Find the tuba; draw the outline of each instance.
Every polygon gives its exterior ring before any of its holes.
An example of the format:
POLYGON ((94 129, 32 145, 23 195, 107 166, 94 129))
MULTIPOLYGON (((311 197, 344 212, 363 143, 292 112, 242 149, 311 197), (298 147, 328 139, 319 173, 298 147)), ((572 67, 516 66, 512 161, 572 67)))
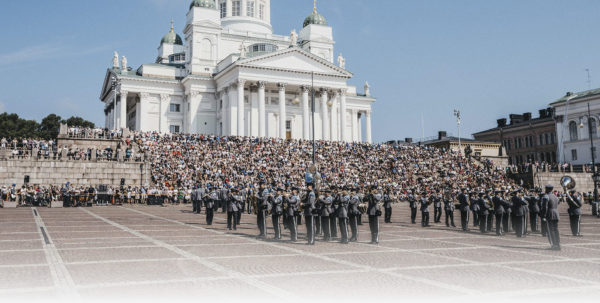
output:
POLYGON ((576 181, 571 177, 567 175, 561 178, 560 183, 563 188, 565 191, 568 190, 574 189, 576 185, 576 181))

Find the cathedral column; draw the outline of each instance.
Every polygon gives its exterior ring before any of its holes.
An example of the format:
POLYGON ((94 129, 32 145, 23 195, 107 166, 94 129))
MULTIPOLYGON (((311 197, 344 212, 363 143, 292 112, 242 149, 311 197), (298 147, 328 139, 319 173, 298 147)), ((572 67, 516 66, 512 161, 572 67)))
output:
POLYGON ((159 107, 159 132, 162 133, 168 133, 169 131, 168 120, 167 118, 169 110, 169 106, 170 96, 167 94, 161 94, 160 96, 159 107))
POLYGON ((362 135, 362 112, 358 112, 357 119, 357 131, 358 135, 357 142, 363 142, 362 135))
POLYGON ((321 101, 321 108, 322 128, 322 132, 323 134, 322 139, 325 140, 330 140, 329 122, 328 115, 328 110, 327 106, 328 100, 328 94, 326 89, 322 89, 321 96, 322 100, 321 101))
POLYGON ((265 87, 266 83, 262 81, 261 81, 259 82, 258 83, 258 107, 259 112, 258 121, 259 137, 265 137, 266 135, 266 129, 265 98, 265 87))
POLYGON ((148 93, 141 93, 140 96, 139 108, 140 112, 140 122, 139 127, 140 125, 140 131, 147 131, 147 121, 145 121, 144 117, 148 117, 147 113, 145 112, 148 108, 148 99, 151 95, 148 93))
POLYGON ((347 118, 346 97, 346 89, 341 89, 340 92, 340 117, 341 123, 340 121, 341 133, 340 131, 341 137, 341 141, 348 141, 348 138, 346 133, 347 131, 347 118))
POLYGON ((232 0, 226 0, 226 17, 231 17, 232 15, 232 0))
POLYGON ((237 86, 237 90, 238 94, 237 95, 237 135, 240 136, 245 136, 245 125, 244 121, 245 113, 245 100, 244 95, 245 93, 244 88, 245 84, 245 80, 241 79, 238 79, 237 86))
POLYGON ((352 137, 351 142, 356 142, 358 137, 357 117, 357 111, 353 109, 351 112, 352 112, 351 118, 352 132, 352 137))
POLYGON ((310 128, 309 107, 309 87, 305 86, 303 86, 302 88, 301 86, 302 91, 302 95, 303 117, 303 137, 306 141, 307 140, 311 139, 310 128))
POLYGON ((252 137, 256 137, 259 135, 258 130, 258 124, 259 126, 258 117, 258 94, 257 87, 253 85, 250 88, 250 102, 251 106, 250 115, 250 128, 249 133, 248 135, 252 137))
POLYGON ((127 128, 127 98, 128 92, 126 91, 121 91, 119 116, 120 121, 118 127, 119 128, 123 129, 127 128))
POLYGON ((233 83, 230 87, 228 96, 229 102, 229 111, 228 109, 229 115, 229 135, 233 136, 237 136, 237 117, 238 99, 237 101, 238 95, 238 89, 237 83, 233 83))
POLYGON ((223 102, 221 119, 222 123, 222 131, 221 136, 225 136, 230 134, 229 121, 229 117, 230 89, 229 87, 228 87, 224 89, 223 94, 223 102))
POLYGON ((286 84, 284 83, 280 83, 278 84, 279 90, 279 132, 280 138, 285 139, 286 137, 286 98, 285 100, 286 90, 285 92, 286 84))
POLYGON ((366 111, 366 130, 366 142, 368 143, 372 143, 371 124, 371 111, 369 110, 370 111, 366 111))
POLYGON ((197 130, 197 125, 193 122, 197 121, 197 116, 198 110, 202 100, 201 101, 201 96, 200 92, 191 92, 188 97, 189 103, 190 108, 189 108, 187 120, 187 132, 191 134, 191 133, 195 133, 199 130, 197 130))
POLYGON ((334 141, 338 141, 339 139, 339 124, 338 117, 339 119, 338 110, 338 103, 340 99, 340 96, 339 91, 335 91, 334 94, 334 98, 332 99, 331 114, 331 140, 334 141))

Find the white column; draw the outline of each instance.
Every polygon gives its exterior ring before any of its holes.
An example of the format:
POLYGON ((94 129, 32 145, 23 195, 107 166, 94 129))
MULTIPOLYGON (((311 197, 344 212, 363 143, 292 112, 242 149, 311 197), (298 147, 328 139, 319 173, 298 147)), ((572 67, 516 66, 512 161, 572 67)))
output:
POLYGON ((159 118, 159 125, 160 123, 159 129, 160 133, 168 133, 169 131, 168 120, 167 115, 168 117, 169 108, 170 96, 167 94, 161 94, 160 96, 159 111, 160 109, 159 118))
POLYGON ((223 96, 222 117, 222 134, 220 134, 224 136, 230 134, 229 124, 229 105, 230 99, 229 97, 230 93, 230 89, 228 86, 223 92, 223 96))
POLYGON ((249 135, 253 137, 255 137, 259 136, 259 132, 258 128, 259 124, 258 103, 258 95, 257 88, 253 86, 251 89, 250 98, 251 102, 251 106, 250 121, 251 129, 249 135))
POLYGON ((356 142, 358 137, 357 124, 357 112, 356 110, 352 110, 351 121, 352 133, 352 137, 351 141, 354 142, 356 142))
POLYGON ((232 15, 232 0, 226 0, 226 17, 231 17, 232 15))
POLYGON ((188 133, 198 133, 197 124, 197 117, 199 108, 202 101, 202 95, 198 92, 191 92, 188 97, 190 107, 188 113, 187 125, 187 129, 188 133))
POLYGON ((280 138, 285 139, 286 137, 286 101, 285 97, 286 93, 285 90, 286 84, 284 83, 280 83, 278 84, 279 92, 279 132, 280 138))
POLYGON ((229 115, 229 131, 230 129, 229 135, 233 136, 237 136, 237 113, 238 93, 237 95, 238 90, 237 83, 235 83, 231 85, 230 90, 228 95, 229 97, 229 111, 228 109, 229 115))
POLYGON ((322 126, 323 140, 330 140, 329 122, 328 115, 328 95, 327 90, 323 89, 322 88, 321 97, 321 110, 322 126))
POLYGON ((148 99, 151 95, 148 93, 141 93, 140 96, 139 108, 140 112, 140 122, 139 127, 140 125, 140 131, 148 131, 147 126, 148 124, 144 117, 148 117, 146 112, 148 108, 148 99))
POLYGON ((245 136, 245 125, 244 121, 245 113, 245 93, 244 88, 245 84, 245 80, 241 79, 238 79, 237 88, 237 93, 238 91, 237 98, 237 136, 245 136))
POLYGON ((121 91, 119 115, 120 122, 118 127, 123 129, 127 128, 127 98, 128 92, 126 91, 121 91))
POLYGON ((356 119, 357 119, 357 131, 358 135, 357 142, 363 142, 362 135, 362 126, 361 119, 362 121, 362 116, 361 112, 358 112, 356 119))
POLYGON ((140 131, 140 125, 142 116, 141 113, 141 108, 140 103, 141 105, 141 99, 140 102, 136 102, 136 122, 133 130, 138 131, 140 131))
POLYGON ((309 87, 303 85, 302 90, 302 95, 303 117, 303 137, 306 141, 311 139, 310 129, 310 125, 309 94, 309 87))
POLYGON ((247 15, 247 0, 240 0, 240 4, 241 6, 240 10, 241 16, 246 17, 247 15))
POLYGON ((340 131, 341 137, 341 141, 348 141, 347 130, 347 118, 346 97, 346 89, 341 89, 343 90, 340 90, 340 120, 341 133, 340 131))
POLYGON ((366 124, 365 128, 366 134, 366 142, 368 143, 372 143, 371 123, 371 112, 370 110, 366 112, 366 124))
POLYGON ((266 83, 262 81, 261 81, 257 83, 259 87, 258 92, 258 102, 259 114, 258 119, 259 127, 259 137, 266 137, 266 130, 265 97, 265 87, 266 83))
POLYGON ((332 100, 331 113, 331 140, 334 141, 338 141, 339 139, 339 124, 338 117, 339 119, 338 110, 338 106, 340 98, 340 96, 339 91, 335 91, 334 96, 332 100))

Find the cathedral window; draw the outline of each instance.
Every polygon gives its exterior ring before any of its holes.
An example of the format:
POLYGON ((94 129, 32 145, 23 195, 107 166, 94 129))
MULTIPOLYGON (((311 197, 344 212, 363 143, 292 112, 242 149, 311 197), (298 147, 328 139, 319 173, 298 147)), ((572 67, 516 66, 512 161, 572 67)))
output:
POLYGON ((170 112, 177 113, 179 113, 181 110, 180 104, 176 104, 172 103, 170 105, 170 112))
POLYGON ((180 131, 180 126, 176 125, 170 125, 169 129, 170 131, 170 133, 178 134, 180 131))
POLYGON ((232 4, 232 16, 241 16, 241 1, 233 1, 232 4))
POLYGON ((264 16, 265 6, 264 4, 260 4, 259 7, 259 19, 264 20, 264 16))
POLYGON ((255 5, 254 1, 248 1, 247 4, 247 16, 250 17, 254 17, 255 15, 255 5))
POLYGON ((221 4, 220 2, 220 14, 221 18, 225 18, 227 15, 227 4, 226 2, 222 2, 221 4))

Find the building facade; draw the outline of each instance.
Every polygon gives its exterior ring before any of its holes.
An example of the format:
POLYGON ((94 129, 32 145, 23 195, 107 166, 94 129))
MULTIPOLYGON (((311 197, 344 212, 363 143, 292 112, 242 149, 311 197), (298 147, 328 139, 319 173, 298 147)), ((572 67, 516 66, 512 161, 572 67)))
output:
MULTIPOLYGON (((598 134, 598 130, 600 115, 600 89, 596 89, 575 93, 569 93, 564 97, 550 104, 554 109, 556 117, 556 124, 558 143, 558 154, 560 162, 576 165, 592 163, 592 140, 595 146, 600 143, 598 134), (588 124, 588 105, 590 116, 588 124), (590 129, 591 133, 592 138, 590 138, 590 129)), ((598 161, 598 155, 597 148, 595 148, 595 160, 598 161)))
POLYGON ((508 124, 505 118, 497 120, 497 127, 473 134, 473 137, 478 140, 501 143, 508 156, 509 164, 521 164, 539 162, 556 163, 557 159, 557 148, 556 127, 552 108, 539 110, 539 118, 532 118, 531 112, 520 115, 516 114, 510 114, 510 120, 508 124))
POLYGON ((307 139, 312 139, 313 127, 316 139, 356 142, 371 142, 371 109, 375 99, 371 97, 369 84, 365 83, 364 92, 359 93, 355 87, 347 83, 354 75, 345 68, 346 59, 340 54, 335 58, 332 29, 324 17, 317 12, 316 3, 311 14, 306 18, 299 32, 292 30, 289 36, 274 35, 270 22, 270 0, 193 0, 189 7, 183 38, 175 33, 174 26, 161 40, 156 61, 133 69, 127 66, 127 59, 115 53, 112 68, 107 70, 100 98, 104 105, 106 127, 112 129, 126 128, 138 131, 155 131, 163 133, 194 133, 222 135, 307 139), (312 106, 314 97, 314 117, 312 106))
POLYGON ((465 151, 467 148, 471 150, 471 156, 472 156, 478 159, 489 160, 493 162, 496 167, 506 167, 508 164, 508 159, 505 152, 499 142, 487 141, 475 139, 452 137, 454 136, 447 136, 446 131, 439 131, 437 139, 425 141, 421 143, 422 145, 459 152, 463 155, 467 155, 465 151))

